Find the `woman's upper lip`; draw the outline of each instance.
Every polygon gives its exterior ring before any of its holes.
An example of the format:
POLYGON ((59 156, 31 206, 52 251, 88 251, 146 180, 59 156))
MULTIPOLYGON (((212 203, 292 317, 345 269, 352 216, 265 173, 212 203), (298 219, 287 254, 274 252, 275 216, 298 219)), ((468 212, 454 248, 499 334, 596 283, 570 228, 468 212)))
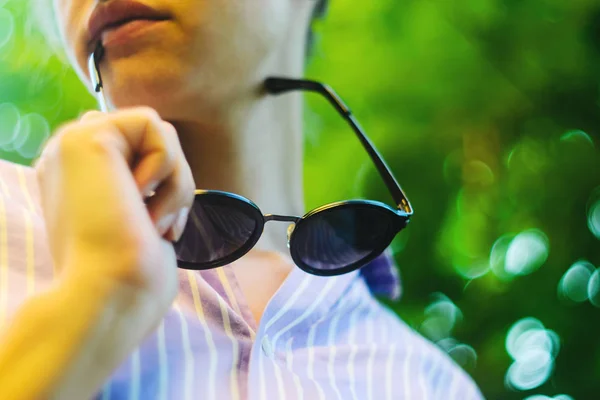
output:
POLYGON ((135 19, 156 20, 161 20, 168 19, 169 16, 142 3, 130 0, 116 0, 105 3, 99 3, 94 10, 90 17, 88 24, 88 48, 94 48, 96 43, 100 40, 102 32, 109 27, 118 25, 126 21, 135 19))

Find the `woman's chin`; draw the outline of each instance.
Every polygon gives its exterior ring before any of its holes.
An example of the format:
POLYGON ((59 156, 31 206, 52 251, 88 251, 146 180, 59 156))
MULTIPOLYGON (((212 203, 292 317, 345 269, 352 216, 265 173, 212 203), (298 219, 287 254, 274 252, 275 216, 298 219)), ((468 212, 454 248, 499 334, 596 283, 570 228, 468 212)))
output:
POLYGON ((122 73, 117 80, 111 79, 105 79, 105 92, 112 105, 119 109, 138 106, 148 106, 154 108, 162 115, 172 114, 182 107, 181 92, 178 88, 182 85, 172 79, 169 83, 162 74, 163 79, 158 79, 154 78, 144 79, 143 74, 138 75, 122 73))
POLYGON ((237 99, 244 96, 245 88, 241 85, 219 85, 214 82, 230 82, 230 79, 222 79, 219 70, 215 72, 215 68, 189 68, 184 64, 172 59, 160 59, 154 58, 154 63, 141 62, 141 58, 119 59, 108 63, 103 74, 103 79, 107 97, 113 106, 120 109, 138 106, 146 106, 154 108, 165 120, 186 120, 198 118, 214 118, 233 106, 237 99))
POLYGON ((161 96, 151 95, 147 92, 138 95, 134 92, 130 92, 124 96, 120 95, 114 96, 116 97, 109 96, 111 104, 116 108, 119 109, 129 108, 141 106, 150 107, 157 111, 163 120, 170 120, 179 118, 184 111, 181 102, 174 98, 169 96, 161 96))

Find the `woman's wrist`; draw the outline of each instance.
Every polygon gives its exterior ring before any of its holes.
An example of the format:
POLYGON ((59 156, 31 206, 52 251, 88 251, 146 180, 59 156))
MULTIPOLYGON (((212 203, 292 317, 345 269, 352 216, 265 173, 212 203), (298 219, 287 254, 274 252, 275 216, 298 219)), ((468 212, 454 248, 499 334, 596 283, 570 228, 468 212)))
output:
MULTIPOLYGON (((97 322, 103 313, 102 301, 87 294, 77 295, 73 289, 62 282, 58 282, 51 289, 27 299, 16 312, 0 338, 0 386, 7 398, 17 399, 34 398, 52 398, 65 391, 71 391, 67 383, 73 380, 70 375, 79 375, 76 368, 82 358, 95 353, 92 337, 97 329, 97 322), (32 385, 31 370, 39 371, 32 385)), ((87 379, 78 385, 80 394, 90 395, 95 390, 91 386, 97 383, 91 379, 87 379), (80 392, 87 387, 88 392, 80 392)))
POLYGON ((152 313, 148 312, 149 303, 143 294, 87 274, 79 273, 64 276, 49 290, 29 298, 17 311, 0 338, 0 386, 6 398, 16 399, 27 398, 90 398, 153 327, 152 313), (39 371, 33 385, 31 379, 31 370, 39 371))
POLYGON ((135 348, 145 336, 154 323, 148 318, 144 321, 144 301, 142 293, 98 276, 82 273, 65 277, 56 293, 57 313, 68 319, 69 333, 74 347, 70 364, 54 394, 55 398, 89 398, 107 380, 112 372, 135 348))

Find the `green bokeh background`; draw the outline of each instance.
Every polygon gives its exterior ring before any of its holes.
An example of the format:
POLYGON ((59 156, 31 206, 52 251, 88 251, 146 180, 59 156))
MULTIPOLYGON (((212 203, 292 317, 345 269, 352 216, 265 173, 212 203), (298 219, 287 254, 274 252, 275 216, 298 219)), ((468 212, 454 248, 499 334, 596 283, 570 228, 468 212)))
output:
MULTIPOLYGON (((448 0, 383 0, 359 2, 333 0, 327 20, 316 24, 317 44, 307 75, 331 84, 351 107, 396 174, 417 211, 408 229, 393 244, 403 282, 402 301, 389 304, 405 321, 454 355, 490 399, 522 399, 535 394, 554 396, 563 392, 577 399, 597 399, 600 388, 600 310, 598 301, 572 301, 559 290, 562 275, 578 260, 587 260, 591 272, 600 262, 600 155, 598 150, 600 122, 600 3, 596 0, 448 0), (536 318, 559 338, 551 374, 532 390, 517 390, 506 385, 504 378, 513 361, 504 345, 512 324, 526 317, 536 318), (433 314, 446 321, 459 314, 454 325, 428 321, 433 314), (430 308, 441 301, 452 307, 440 308, 430 308)), ((0 158, 28 165, 47 132, 97 105, 72 72, 46 45, 43 38, 27 20, 26 0, 0 0, 0 158)), ((306 184, 308 207, 357 196, 391 201, 358 141, 322 100, 308 96, 306 116, 306 184)), ((522 351, 540 346, 541 340, 530 340, 522 351)))

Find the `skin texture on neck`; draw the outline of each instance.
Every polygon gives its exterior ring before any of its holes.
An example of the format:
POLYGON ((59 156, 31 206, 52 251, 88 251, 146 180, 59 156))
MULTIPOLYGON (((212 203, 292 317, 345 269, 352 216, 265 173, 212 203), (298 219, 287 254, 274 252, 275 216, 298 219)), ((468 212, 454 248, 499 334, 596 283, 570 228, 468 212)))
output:
MULTIPOLYGON (((177 129, 183 150, 190 165, 198 188, 228 191, 244 196, 256 203, 265 214, 304 215, 303 166, 303 126, 302 122, 303 104, 301 94, 295 93, 275 97, 266 95, 262 91, 262 81, 258 79, 255 89, 248 91, 248 97, 234 103, 221 115, 215 113, 212 118, 174 119, 170 121, 177 129)), ((299 21, 296 28, 290 30, 291 34, 265 61, 260 76, 303 77, 305 63, 306 29, 305 24, 299 21)), ((266 227, 257 249, 287 252, 286 232, 288 225, 284 223, 270 222, 266 227)), ((198 109, 206 109, 200 104, 198 109)))

